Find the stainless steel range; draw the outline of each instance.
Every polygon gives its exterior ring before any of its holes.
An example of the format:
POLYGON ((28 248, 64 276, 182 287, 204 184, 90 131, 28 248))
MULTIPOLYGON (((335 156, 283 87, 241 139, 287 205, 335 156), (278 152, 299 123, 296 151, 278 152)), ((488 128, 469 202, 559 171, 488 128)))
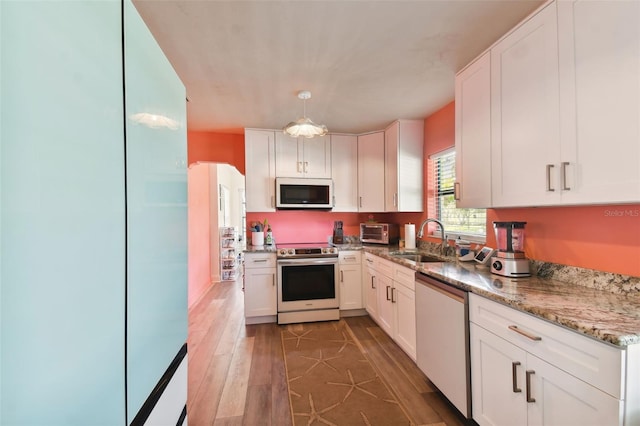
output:
POLYGON ((299 244, 279 244, 277 250, 278 318, 278 324, 333 320, 339 320, 339 281, 338 250, 325 243, 311 243, 299 244))

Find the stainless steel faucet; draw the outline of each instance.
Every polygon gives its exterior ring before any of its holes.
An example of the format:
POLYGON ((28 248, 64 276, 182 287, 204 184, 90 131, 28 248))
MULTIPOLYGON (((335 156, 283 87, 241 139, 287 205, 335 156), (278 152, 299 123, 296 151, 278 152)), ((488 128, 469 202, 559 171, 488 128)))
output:
POLYGON ((437 219, 431 218, 426 218, 421 224, 418 231, 417 235, 418 239, 423 237, 424 226, 428 223, 430 222, 434 222, 439 225, 439 226, 441 230, 441 236, 442 244, 445 245, 446 243, 446 239, 445 230, 443 225, 442 222, 437 219))

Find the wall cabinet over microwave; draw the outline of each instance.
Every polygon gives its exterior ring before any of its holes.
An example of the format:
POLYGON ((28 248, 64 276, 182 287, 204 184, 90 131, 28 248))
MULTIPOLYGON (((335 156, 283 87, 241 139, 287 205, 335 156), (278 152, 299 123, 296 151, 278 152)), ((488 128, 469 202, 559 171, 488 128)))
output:
MULTIPOLYGON (((477 80, 475 89, 483 93, 490 90, 490 106, 487 114, 464 114, 479 106, 469 104, 483 102, 477 98, 464 96, 465 83, 473 67, 480 66, 481 58, 456 76, 456 138, 461 137, 462 148, 456 155, 466 159, 465 150, 470 146, 465 139, 464 129, 479 128, 486 141, 488 119, 490 123, 491 161, 480 174, 491 179, 490 207, 631 203, 640 202, 640 83, 640 2, 578 1, 549 2, 490 48, 490 79, 477 80)), ((465 201, 465 189, 479 173, 470 173, 468 161, 457 174, 462 189, 461 198, 465 201)), ((465 207, 488 207, 483 199, 472 199, 465 207)))
POLYGON ((281 132, 275 132, 275 164, 277 177, 331 178, 331 147, 330 136, 325 136, 309 138, 300 137, 296 138, 286 135, 281 132))

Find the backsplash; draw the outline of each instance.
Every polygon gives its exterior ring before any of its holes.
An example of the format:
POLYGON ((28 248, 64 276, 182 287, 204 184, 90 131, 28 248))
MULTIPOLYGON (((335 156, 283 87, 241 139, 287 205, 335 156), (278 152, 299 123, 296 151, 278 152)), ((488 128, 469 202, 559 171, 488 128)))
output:
POLYGON ((617 294, 627 294, 640 292, 640 277, 636 277, 620 274, 599 271, 583 268, 563 265, 546 262, 530 260, 532 272, 540 277, 547 278, 591 288, 602 290, 617 294))

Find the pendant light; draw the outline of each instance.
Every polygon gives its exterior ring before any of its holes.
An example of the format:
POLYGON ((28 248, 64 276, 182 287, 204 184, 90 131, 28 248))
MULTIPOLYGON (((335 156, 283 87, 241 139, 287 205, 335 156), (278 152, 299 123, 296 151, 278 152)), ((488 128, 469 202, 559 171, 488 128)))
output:
POLYGON ((306 117, 306 100, 311 98, 311 93, 308 91, 300 91, 298 94, 298 98, 303 100, 303 117, 286 125, 283 129, 283 132, 288 135, 293 137, 297 137, 301 136, 307 138, 312 138, 318 136, 323 136, 329 132, 325 125, 319 125, 314 123, 313 121, 306 117))

